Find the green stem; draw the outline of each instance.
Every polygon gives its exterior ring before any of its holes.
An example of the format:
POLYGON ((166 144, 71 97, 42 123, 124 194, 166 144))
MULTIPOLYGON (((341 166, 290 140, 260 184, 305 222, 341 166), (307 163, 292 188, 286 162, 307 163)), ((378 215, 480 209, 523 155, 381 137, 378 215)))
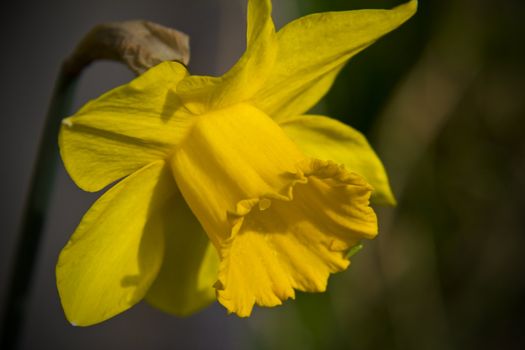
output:
POLYGON ((52 98, 46 119, 34 170, 32 176, 29 192, 22 218, 14 259, 4 313, 0 343, 0 349, 7 350, 16 348, 21 330, 24 325, 24 320, 28 304, 30 287, 32 280, 39 245, 42 235, 53 187, 55 183, 55 177, 59 159, 57 139, 62 118, 66 117, 70 112, 74 93, 79 74, 79 72, 73 72, 64 65, 61 69, 56 82, 52 98))

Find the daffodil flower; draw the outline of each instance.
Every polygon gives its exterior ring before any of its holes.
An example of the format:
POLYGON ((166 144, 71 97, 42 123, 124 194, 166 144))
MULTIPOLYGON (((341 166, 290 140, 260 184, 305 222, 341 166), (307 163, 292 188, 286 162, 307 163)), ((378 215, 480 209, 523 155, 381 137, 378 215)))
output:
POLYGON ((222 77, 193 76, 178 62, 163 62, 127 84, 117 88, 88 103, 74 115, 63 120, 59 140, 61 155, 67 171, 78 186, 87 191, 98 191, 113 184, 90 208, 60 255, 56 270, 58 288, 66 317, 74 325, 91 325, 121 313, 143 299, 159 309, 178 315, 185 315, 197 311, 217 299, 229 312, 248 317, 254 305, 275 306, 294 296, 296 291, 318 292, 325 291, 329 275, 348 268, 346 252, 364 238, 373 238, 377 232, 377 220, 369 202, 390 203, 394 201, 382 164, 363 136, 352 128, 325 116, 303 115, 327 92, 343 66, 350 58, 410 18, 416 10, 417 2, 412 1, 390 10, 369 10, 319 13, 297 19, 276 32, 271 17, 270 0, 250 0, 248 4, 247 49, 237 63, 222 77))

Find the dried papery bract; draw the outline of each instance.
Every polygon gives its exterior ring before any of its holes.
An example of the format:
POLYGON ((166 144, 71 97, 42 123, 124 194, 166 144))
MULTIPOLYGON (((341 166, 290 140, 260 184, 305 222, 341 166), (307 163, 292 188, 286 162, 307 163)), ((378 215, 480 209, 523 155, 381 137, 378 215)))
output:
POLYGON ((80 71, 87 65, 96 60, 103 59, 121 61, 137 74, 141 74, 150 68, 164 61, 177 61, 187 65, 190 59, 189 38, 185 33, 154 23, 142 20, 131 21, 113 22, 97 25, 88 33, 76 48, 72 55, 64 62, 64 69, 69 73, 74 74, 80 71))

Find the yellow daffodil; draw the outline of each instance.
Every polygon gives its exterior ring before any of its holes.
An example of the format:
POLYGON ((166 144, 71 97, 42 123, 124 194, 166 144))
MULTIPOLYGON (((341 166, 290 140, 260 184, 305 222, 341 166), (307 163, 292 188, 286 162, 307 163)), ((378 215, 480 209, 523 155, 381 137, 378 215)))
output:
POLYGON ((88 103, 73 116, 63 120, 59 139, 61 155, 67 171, 78 186, 87 191, 98 191, 115 182, 90 208, 60 255, 56 270, 58 289, 67 318, 75 325, 89 325, 100 322, 124 311, 143 299, 158 308, 177 315, 190 314, 217 299, 229 311, 241 316, 249 316, 254 305, 274 306, 295 295, 295 291, 324 292, 329 274, 344 270, 350 264, 345 253, 363 238, 373 238, 377 232, 376 216, 369 205, 369 198, 378 203, 394 203, 383 166, 362 135, 348 126, 324 116, 304 115, 329 89, 341 68, 350 58, 411 17, 416 10, 417 2, 412 1, 390 10, 365 10, 314 14, 295 20, 276 32, 271 17, 270 0, 250 0, 248 6, 247 49, 238 62, 222 77, 193 76, 179 63, 165 62, 151 69, 128 84, 117 88, 88 103))

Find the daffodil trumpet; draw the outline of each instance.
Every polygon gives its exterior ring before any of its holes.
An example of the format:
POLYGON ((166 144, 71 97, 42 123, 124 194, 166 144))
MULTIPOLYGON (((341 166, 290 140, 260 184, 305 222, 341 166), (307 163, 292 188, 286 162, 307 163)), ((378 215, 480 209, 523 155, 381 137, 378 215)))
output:
POLYGON ((411 1, 390 10, 367 10, 319 13, 297 19, 276 32, 271 17, 270 0, 248 0, 247 49, 237 63, 222 77, 192 76, 183 65, 175 62, 164 62, 150 69, 130 83, 112 90, 82 107, 76 114, 63 120, 59 140, 61 156, 67 171, 78 186, 87 191, 98 191, 113 183, 88 211, 60 255, 56 270, 58 290, 66 316, 71 323, 84 326, 98 323, 124 311, 143 299, 159 309, 178 315, 188 315, 217 300, 230 312, 242 317, 249 316, 254 305, 275 306, 295 296, 295 291, 321 292, 326 289, 329 274, 345 270, 349 266, 348 251, 377 234, 377 218, 369 203, 395 204, 383 165, 362 134, 348 126, 326 116, 304 114, 327 93, 343 65, 353 56, 410 18, 416 12, 417 2, 411 1))

